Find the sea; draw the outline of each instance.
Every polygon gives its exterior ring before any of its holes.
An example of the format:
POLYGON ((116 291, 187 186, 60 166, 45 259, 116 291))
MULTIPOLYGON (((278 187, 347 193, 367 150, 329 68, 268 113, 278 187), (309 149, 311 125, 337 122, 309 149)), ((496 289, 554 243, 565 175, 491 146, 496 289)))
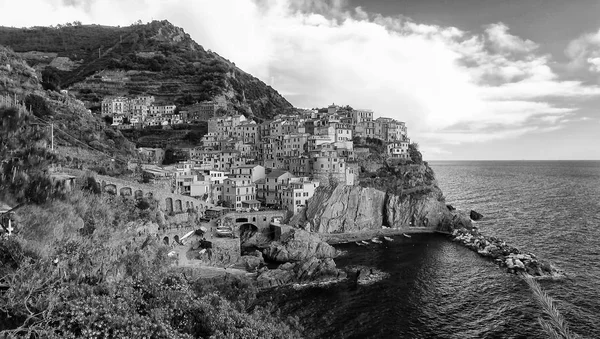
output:
MULTIPOLYGON (((345 244, 337 246, 346 254, 336 259, 338 267, 361 265, 373 267, 388 273, 389 277, 368 286, 346 283, 300 289, 281 289, 264 297, 279 306, 283 315, 296 316, 304 327, 306 336, 314 338, 549 338, 537 321, 543 313, 527 284, 519 277, 508 273, 493 262, 449 240, 444 235, 424 234, 396 238, 391 242, 363 247, 355 244, 345 244)), ((538 257, 550 261, 566 273, 566 278, 558 280, 539 280, 543 290, 553 298, 572 331, 586 338, 600 338, 600 161, 449 161, 445 162, 430 162, 448 204, 467 211, 476 210, 485 216, 476 224, 483 234, 501 238, 524 251, 535 253, 538 257)))

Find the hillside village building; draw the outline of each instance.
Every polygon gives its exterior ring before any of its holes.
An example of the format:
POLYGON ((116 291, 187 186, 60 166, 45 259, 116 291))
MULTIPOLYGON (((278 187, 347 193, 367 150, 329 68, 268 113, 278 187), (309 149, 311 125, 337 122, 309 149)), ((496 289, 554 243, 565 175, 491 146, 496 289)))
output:
POLYGON ((101 112, 102 116, 110 116, 113 120, 112 126, 119 129, 138 128, 142 128, 146 126, 161 126, 185 123, 204 117, 207 119, 214 116, 219 108, 227 107, 221 102, 214 102, 212 101, 200 103, 192 107, 193 111, 178 112, 176 105, 168 104, 161 105, 156 103, 154 96, 138 96, 133 98, 121 97, 108 97, 104 98, 101 104, 101 112))
MULTIPOLYGON (((183 149, 189 156, 190 160, 176 165, 173 170, 176 174, 172 179, 178 192, 205 199, 212 202, 231 206, 237 210, 264 208, 283 208, 295 213, 303 208, 319 186, 338 183, 352 186, 358 182, 359 168, 358 159, 365 160, 369 153, 369 148, 354 148, 354 139, 359 138, 378 139, 389 158, 410 159, 408 148, 410 141, 405 123, 384 117, 374 119, 372 110, 360 110, 332 105, 325 110, 304 110, 296 115, 277 115, 273 119, 258 123, 239 114, 228 114, 215 116, 216 106, 206 103, 212 115, 208 120, 208 132, 203 137, 200 146, 183 149)), ((151 99, 139 99, 132 107, 132 111, 139 115, 154 116, 170 116, 173 120, 176 114, 174 106, 158 108, 143 107, 143 103, 151 99)), ((106 106, 106 110, 119 111, 127 108, 126 101, 120 98, 106 106)), ((146 158, 153 162, 162 155, 150 149, 140 149, 146 158)))

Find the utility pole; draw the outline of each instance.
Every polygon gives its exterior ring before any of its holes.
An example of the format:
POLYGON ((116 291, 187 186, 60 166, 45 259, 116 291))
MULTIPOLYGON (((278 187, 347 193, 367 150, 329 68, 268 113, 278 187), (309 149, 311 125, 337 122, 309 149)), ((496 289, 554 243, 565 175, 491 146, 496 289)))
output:
POLYGON ((54 140, 53 125, 53 121, 51 124, 51 148, 53 152, 54 150, 54 140))

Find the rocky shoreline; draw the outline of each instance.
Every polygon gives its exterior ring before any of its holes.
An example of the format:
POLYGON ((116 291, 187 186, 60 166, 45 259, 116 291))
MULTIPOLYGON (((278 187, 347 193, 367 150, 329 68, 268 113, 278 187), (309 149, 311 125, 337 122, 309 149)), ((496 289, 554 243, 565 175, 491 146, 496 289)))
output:
POLYGON ((459 212, 455 212, 455 225, 459 226, 454 228, 450 236, 452 240, 476 252, 482 256, 494 260, 501 267, 506 268, 507 272, 514 274, 526 274, 538 279, 543 278, 557 279, 565 276, 564 272, 554 266, 550 262, 538 259, 533 253, 527 253, 523 252, 517 248, 509 245, 504 241, 495 237, 487 236, 480 233, 476 226, 474 226, 469 218, 459 212))

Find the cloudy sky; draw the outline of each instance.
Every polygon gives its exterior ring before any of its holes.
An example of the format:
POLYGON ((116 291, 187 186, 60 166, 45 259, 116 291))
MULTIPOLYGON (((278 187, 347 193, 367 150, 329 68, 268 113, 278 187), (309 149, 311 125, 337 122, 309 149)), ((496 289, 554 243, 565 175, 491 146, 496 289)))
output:
POLYGON ((53 25, 78 20, 87 23, 128 25, 139 19, 144 22, 165 19, 185 29, 199 44, 218 53, 272 86, 297 107, 322 107, 333 103, 373 109, 376 116, 389 116, 407 122, 412 140, 419 142, 427 160, 494 159, 600 159, 600 1, 594 0, 437 0, 188 0, 0 0, 0 24, 7 26, 53 25))

